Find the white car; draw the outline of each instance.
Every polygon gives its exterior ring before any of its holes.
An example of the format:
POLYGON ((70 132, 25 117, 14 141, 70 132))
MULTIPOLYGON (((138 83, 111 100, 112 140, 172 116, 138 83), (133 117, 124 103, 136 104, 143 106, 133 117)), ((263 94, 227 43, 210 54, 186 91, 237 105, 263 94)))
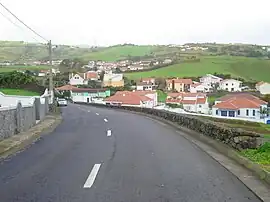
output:
POLYGON ((58 100, 58 105, 61 106, 67 106, 68 103, 66 99, 61 99, 63 98, 59 99, 58 100))

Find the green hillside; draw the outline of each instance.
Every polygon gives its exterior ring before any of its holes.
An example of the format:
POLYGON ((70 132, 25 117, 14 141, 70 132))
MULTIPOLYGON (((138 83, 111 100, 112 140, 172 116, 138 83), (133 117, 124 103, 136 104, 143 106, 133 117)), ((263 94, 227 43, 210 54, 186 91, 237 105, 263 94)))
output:
POLYGON ((205 57, 201 57, 201 61, 192 63, 184 63, 173 65, 167 67, 154 70, 147 72, 142 72, 130 73, 124 74, 128 77, 134 79, 144 77, 175 77, 200 76, 204 75, 208 73, 213 73, 218 72, 216 73, 230 74, 235 77, 241 77, 247 80, 261 81, 261 80, 270 82, 270 60, 264 60, 255 58, 239 57, 232 56, 228 57, 220 56, 213 56, 205 57))

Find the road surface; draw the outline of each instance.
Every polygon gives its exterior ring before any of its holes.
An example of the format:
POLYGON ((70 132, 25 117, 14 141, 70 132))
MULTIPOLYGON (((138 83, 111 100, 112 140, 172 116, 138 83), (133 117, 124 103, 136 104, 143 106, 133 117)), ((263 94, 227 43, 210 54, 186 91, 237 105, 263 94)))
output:
POLYGON ((201 150, 170 128, 145 117, 124 112, 71 104, 63 109, 63 122, 50 134, 44 136, 29 148, 5 161, 0 163, 0 201, 7 202, 256 202, 261 201, 234 176, 201 150))

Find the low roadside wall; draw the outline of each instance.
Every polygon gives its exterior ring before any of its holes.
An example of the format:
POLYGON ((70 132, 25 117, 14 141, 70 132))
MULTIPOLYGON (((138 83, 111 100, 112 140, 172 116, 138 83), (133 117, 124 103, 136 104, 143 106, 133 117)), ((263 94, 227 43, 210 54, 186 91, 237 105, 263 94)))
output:
POLYGON ((224 143, 235 149, 240 150, 245 149, 258 148, 261 143, 260 139, 261 135, 260 134, 247 131, 240 129, 235 129, 229 128, 225 126, 220 123, 216 123, 212 121, 206 119, 202 119, 197 116, 187 115, 183 114, 179 114, 162 110, 146 108, 134 107, 120 106, 122 107, 114 106, 110 106, 97 104, 87 103, 77 103, 79 104, 83 104, 101 107, 119 109, 130 111, 138 112, 152 115, 157 116, 162 118, 176 123, 179 125, 195 131, 224 143))
POLYGON ((22 103, 21 102, 17 103, 17 106, 9 107, 0 107, 0 141, 4 139, 12 136, 21 132, 25 131, 34 126, 37 122, 38 121, 40 121, 44 119, 49 110, 48 102, 48 98, 43 98, 46 100, 43 100, 41 104, 40 99, 41 98, 35 98, 35 99, 32 105, 22 105, 22 103))

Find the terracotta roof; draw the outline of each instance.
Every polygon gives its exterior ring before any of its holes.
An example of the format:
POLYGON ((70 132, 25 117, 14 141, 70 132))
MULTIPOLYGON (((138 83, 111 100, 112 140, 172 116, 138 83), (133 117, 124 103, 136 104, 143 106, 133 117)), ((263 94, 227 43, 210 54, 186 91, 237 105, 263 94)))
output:
POLYGON ((108 89, 98 89, 84 88, 75 88, 77 89, 72 89, 73 92, 89 92, 93 93, 98 92, 104 92, 108 89))
POLYGON ((175 83, 192 84, 193 84, 193 81, 191 79, 167 79, 166 82, 168 83, 172 83, 173 80, 174 80, 175 83))
POLYGON ((146 91, 138 90, 137 91, 133 91, 133 93, 140 95, 154 94, 158 92, 155 91, 145 90, 146 91))
POLYGON ((247 108, 261 108, 259 107, 263 104, 267 104, 267 103, 259 99, 252 99, 244 97, 234 97, 225 101, 220 102, 213 106, 213 108, 228 109, 234 109, 247 108))
POLYGON ((226 101, 237 98, 244 98, 250 100, 252 100, 260 104, 266 104, 268 103, 255 96, 251 94, 247 93, 232 93, 234 94, 229 94, 222 97, 217 100, 220 101, 226 101))
POLYGON ((98 73, 96 72, 87 72, 86 75, 86 79, 89 79, 98 78, 98 73))
POLYGON ((169 93, 167 96, 166 103, 174 103, 191 104, 205 104, 207 100, 206 94, 200 93, 169 93), (195 99, 190 100, 184 99, 188 97, 192 97, 195 99), (195 98, 197 97, 195 96, 201 96, 199 97, 195 98))
POLYGON ((79 89, 77 87, 70 85, 66 85, 56 88, 58 90, 70 90, 79 89))
POLYGON ((134 105, 139 105, 144 101, 148 101, 153 100, 148 97, 144 95, 139 95, 133 92, 127 91, 118 91, 116 94, 110 97, 105 99, 106 102, 113 102, 125 104, 134 105))

